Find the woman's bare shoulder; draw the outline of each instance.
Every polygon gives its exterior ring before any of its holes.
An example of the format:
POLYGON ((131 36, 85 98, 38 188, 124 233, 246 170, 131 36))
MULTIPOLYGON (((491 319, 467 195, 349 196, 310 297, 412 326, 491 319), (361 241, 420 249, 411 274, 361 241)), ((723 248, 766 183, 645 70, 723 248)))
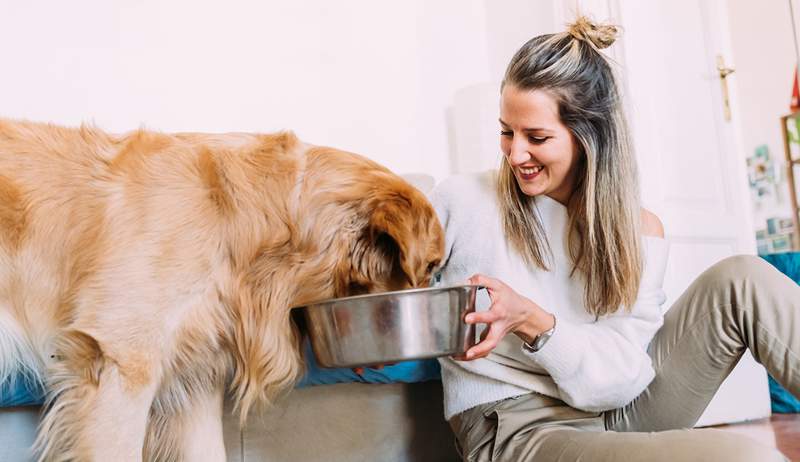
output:
POLYGON ((650 211, 642 207, 641 212, 641 233, 646 236, 664 238, 664 229, 660 218, 650 211))

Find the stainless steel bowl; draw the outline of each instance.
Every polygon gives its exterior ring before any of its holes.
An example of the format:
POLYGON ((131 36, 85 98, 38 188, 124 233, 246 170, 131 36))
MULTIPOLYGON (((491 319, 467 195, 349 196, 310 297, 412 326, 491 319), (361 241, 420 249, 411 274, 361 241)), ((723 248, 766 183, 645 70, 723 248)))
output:
POLYGON ((478 286, 471 285, 416 289, 331 299, 296 308, 303 315, 313 350, 319 364, 324 367, 352 367, 461 354, 475 344, 475 327, 464 322, 465 315, 475 310, 475 299, 478 286))

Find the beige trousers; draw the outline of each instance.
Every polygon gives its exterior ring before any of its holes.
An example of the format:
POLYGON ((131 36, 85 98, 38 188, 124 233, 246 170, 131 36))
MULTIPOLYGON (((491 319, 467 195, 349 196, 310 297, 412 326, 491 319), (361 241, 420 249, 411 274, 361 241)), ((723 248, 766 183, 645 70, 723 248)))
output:
POLYGON ((784 386, 797 397, 800 393, 800 286, 759 258, 751 256, 739 256, 726 259, 710 268, 695 281, 667 312, 664 324, 648 347, 657 376, 639 397, 624 407, 602 413, 589 413, 577 410, 556 399, 534 394, 520 396, 478 406, 453 417, 450 422, 463 458, 468 461, 632 461, 756 461, 761 462, 786 460, 779 452, 741 435, 710 429, 691 429, 723 381, 734 367, 746 348, 784 386))

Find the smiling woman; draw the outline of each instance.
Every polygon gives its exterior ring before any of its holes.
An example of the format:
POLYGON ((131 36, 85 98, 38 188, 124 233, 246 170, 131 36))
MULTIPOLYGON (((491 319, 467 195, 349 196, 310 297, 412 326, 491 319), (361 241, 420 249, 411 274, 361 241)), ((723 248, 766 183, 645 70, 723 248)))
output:
POLYGON ((596 26, 581 18, 567 35, 541 36, 528 41, 513 57, 502 84, 501 105, 501 147, 508 160, 501 165, 498 184, 506 234, 528 262, 545 269, 540 228, 535 217, 525 212, 532 204, 535 196, 546 195, 570 209, 569 254, 586 279, 585 300, 590 310, 598 314, 613 312, 620 304, 631 305, 635 298, 641 271, 641 251, 637 237, 640 218, 636 168, 621 102, 612 69, 597 49, 612 44, 617 30, 614 26, 596 26))
POLYGON ((800 288, 758 259, 744 255, 723 260, 702 274, 664 316, 662 309, 668 246, 660 219, 640 206, 637 170, 618 88, 610 64, 599 50, 613 43, 617 29, 580 18, 563 33, 538 36, 525 43, 510 61, 500 91, 500 144, 504 157, 499 171, 448 179, 433 192, 433 203, 447 232, 441 284, 456 284, 466 279, 489 289, 489 307, 466 316, 466 323, 479 325, 480 340, 462 359, 441 359, 445 414, 456 435, 463 459, 468 461, 583 460, 587 454, 599 461, 749 460, 784 460, 780 454, 754 442, 714 430, 674 431, 693 427, 722 382, 746 349, 794 393, 800 393, 800 381, 791 372, 800 369, 794 358, 800 357, 800 288))

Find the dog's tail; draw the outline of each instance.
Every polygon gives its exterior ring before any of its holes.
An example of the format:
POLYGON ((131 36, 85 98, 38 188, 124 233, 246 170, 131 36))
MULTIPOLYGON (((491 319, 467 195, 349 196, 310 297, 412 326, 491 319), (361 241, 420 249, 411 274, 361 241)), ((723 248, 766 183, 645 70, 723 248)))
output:
POLYGON ((31 342, 25 335, 23 330, 19 323, 7 309, 0 308, 0 405, 31 404, 30 399, 19 401, 21 397, 15 396, 14 390, 20 389, 22 384, 31 392, 37 391, 42 394, 44 387, 44 365, 31 342))

